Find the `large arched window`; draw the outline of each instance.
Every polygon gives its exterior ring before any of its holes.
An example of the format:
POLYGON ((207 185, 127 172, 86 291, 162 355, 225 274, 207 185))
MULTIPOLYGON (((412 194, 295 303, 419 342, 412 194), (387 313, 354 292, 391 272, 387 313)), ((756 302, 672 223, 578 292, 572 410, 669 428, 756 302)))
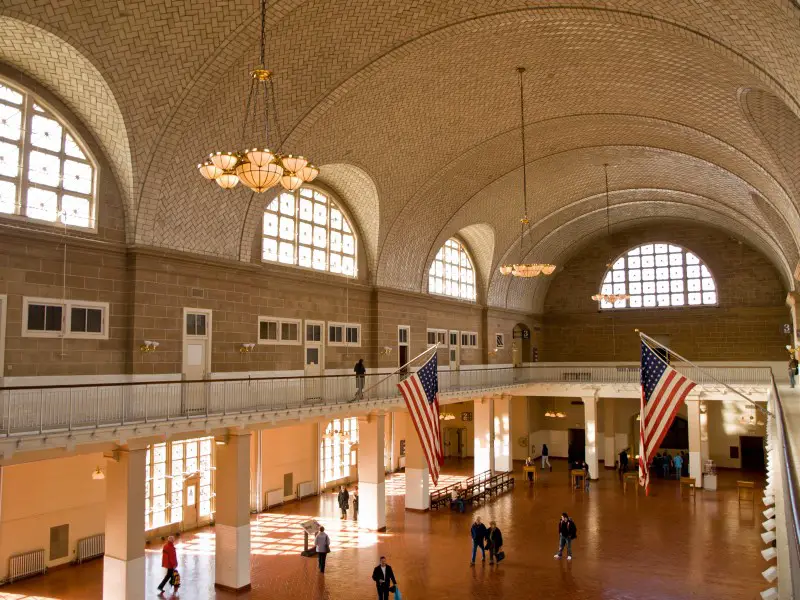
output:
POLYGON ((631 297, 626 300, 619 300, 614 303, 600 301, 600 307, 604 309, 698 306, 716 305, 718 301, 717 290, 712 274, 695 254, 679 246, 663 243, 655 243, 644 245, 631 249, 617 259, 605 274, 601 288, 601 294, 627 294, 631 297))
POLYGON ((96 220, 96 167, 83 144, 69 129, 65 122, 42 104, 34 95, 0 80, 0 214, 13 215, 75 227, 94 228, 96 220))
POLYGON ((297 266, 355 277, 357 273, 356 251, 357 245, 355 234, 347 218, 329 195, 315 188, 303 187, 293 192, 283 192, 270 203, 264 212, 263 223, 262 260, 297 266))
POLYGON ((454 238, 450 238, 439 250, 431 265, 429 272, 429 292, 474 301, 476 300, 476 291, 474 267, 471 259, 463 244, 454 238))

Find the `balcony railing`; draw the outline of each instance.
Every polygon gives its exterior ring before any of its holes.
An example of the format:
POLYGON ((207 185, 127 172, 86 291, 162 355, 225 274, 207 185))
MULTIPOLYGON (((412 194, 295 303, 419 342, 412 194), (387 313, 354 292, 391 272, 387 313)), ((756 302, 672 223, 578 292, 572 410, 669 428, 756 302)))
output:
MULTIPOLYGON (((191 381, 151 382, 0 388, 0 436, 29 435, 195 418, 341 405, 356 401, 354 376, 334 376, 257 378, 191 381)), ((638 384, 639 368, 634 365, 606 366, 569 366, 541 365, 517 368, 493 368, 439 372, 439 393, 454 393, 505 388, 536 383, 606 384, 638 384)), ((728 384, 770 385, 771 370, 766 367, 710 367, 704 370, 728 384)), ((361 400, 388 400, 400 397, 396 387, 402 376, 374 374, 366 377, 365 388, 367 392, 361 400)), ((714 381, 693 367, 675 366, 699 384, 710 384, 714 381)))

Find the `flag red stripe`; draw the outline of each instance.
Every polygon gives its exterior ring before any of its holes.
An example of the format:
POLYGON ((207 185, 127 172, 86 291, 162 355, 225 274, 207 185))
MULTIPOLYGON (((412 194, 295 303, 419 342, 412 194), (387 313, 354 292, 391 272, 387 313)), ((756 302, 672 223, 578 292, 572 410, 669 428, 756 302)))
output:
POLYGON ((404 398, 421 445, 434 486, 438 483, 439 469, 438 451, 436 449, 436 438, 430 426, 429 412, 429 405, 420 384, 418 375, 414 374, 398 385, 404 398))
POLYGON ((646 433, 645 437, 648 448, 653 437, 659 436, 664 431, 668 429, 672 422, 671 419, 665 420, 666 415, 670 414, 673 410, 673 404, 680 406, 682 399, 679 392, 687 379, 680 375, 676 376, 676 372, 672 371, 669 375, 669 382, 661 390, 657 397, 649 403, 654 406, 646 418, 646 433), (652 415, 654 411, 658 411, 656 415, 652 415))
POLYGON ((669 415, 666 422, 669 424, 662 428, 659 437, 653 441, 655 442, 648 445, 648 454, 650 458, 660 446, 681 406, 685 398, 694 386, 694 383, 690 382, 690 384, 681 393, 680 399, 676 402, 672 411, 669 415))
POLYGON ((432 406, 428 403, 423 388, 422 390, 421 382, 417 376, 412 376, 409 386, 413 387, 423 421, 425 432, 431 452, 431 458, 435 459, 438 464, 439 454, 438 448, 439 444, 437 435, 438 429, 432 421, 432 406))

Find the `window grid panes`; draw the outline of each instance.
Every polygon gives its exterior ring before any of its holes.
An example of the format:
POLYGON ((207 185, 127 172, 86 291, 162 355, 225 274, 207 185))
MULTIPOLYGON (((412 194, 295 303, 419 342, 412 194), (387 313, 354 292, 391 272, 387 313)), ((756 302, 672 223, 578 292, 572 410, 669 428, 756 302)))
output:
POLYGON ((267 206, 263 217, 262 242, 262 260, 270 262, 275 262, 355 277, 357 273, 356 253, 357 243, 354 231, 343 212, 327 194, 313 188, 303 187, 296 191, 282 193, 267 206))
POLYGON ((429 272, 429 292, 472 301, 476 301, 476 291, 474 267, 472 261, 463 245, 458 240, 451 238, 440 249, 432 263, 429 272))
POLYGON ((187 440, 183 440, 149 446, 146 451, 145 522, 145 529, 149 530, 181 522, 183 518, 184 498, 184 481, 190 477, 197 478, 199 499, 198 506, 198 517, 207 519, 214 513, 213 500, 215 495, 213 488, 213 437, 207 437, 187 440))
POLYGON ((330 483, 349 477, 351 473, 351 467, 356 467, 356 450, 350 447, 358 443, 358 425, 356 417, 341 419, 336 419, 328 423, 320 444, 320 479, 323 487, 330 483))
POLYGON ((76 139, 60 119, 35 102, 34 96, 0 81, 0 214, 23 216, 32 219, 85 228, 94 228, 96 216, 95 188, 96 167, 76 139))
POLYGON ((709 270, 695 254, 679 246, 663 243, 653 243, 636 247, 617 259, 606 273, 601 288, 601 294, 628 294, 631 298, 613 303, 601 301, 599 306, 603 309, 651 308, 693 306, 714 306, 719 302, 715 282, 709 270))

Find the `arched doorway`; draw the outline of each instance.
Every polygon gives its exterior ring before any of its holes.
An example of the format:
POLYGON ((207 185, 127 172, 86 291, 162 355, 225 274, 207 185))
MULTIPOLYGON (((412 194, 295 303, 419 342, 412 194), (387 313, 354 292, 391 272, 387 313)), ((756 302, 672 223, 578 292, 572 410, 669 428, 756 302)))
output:
POLYGON ((519 323, 513 328, 512 335, 512 362, 514 367, 518 367, 522 366, 524 362, 533 362, 531 350, 531 332, 529 326, 519 323))

